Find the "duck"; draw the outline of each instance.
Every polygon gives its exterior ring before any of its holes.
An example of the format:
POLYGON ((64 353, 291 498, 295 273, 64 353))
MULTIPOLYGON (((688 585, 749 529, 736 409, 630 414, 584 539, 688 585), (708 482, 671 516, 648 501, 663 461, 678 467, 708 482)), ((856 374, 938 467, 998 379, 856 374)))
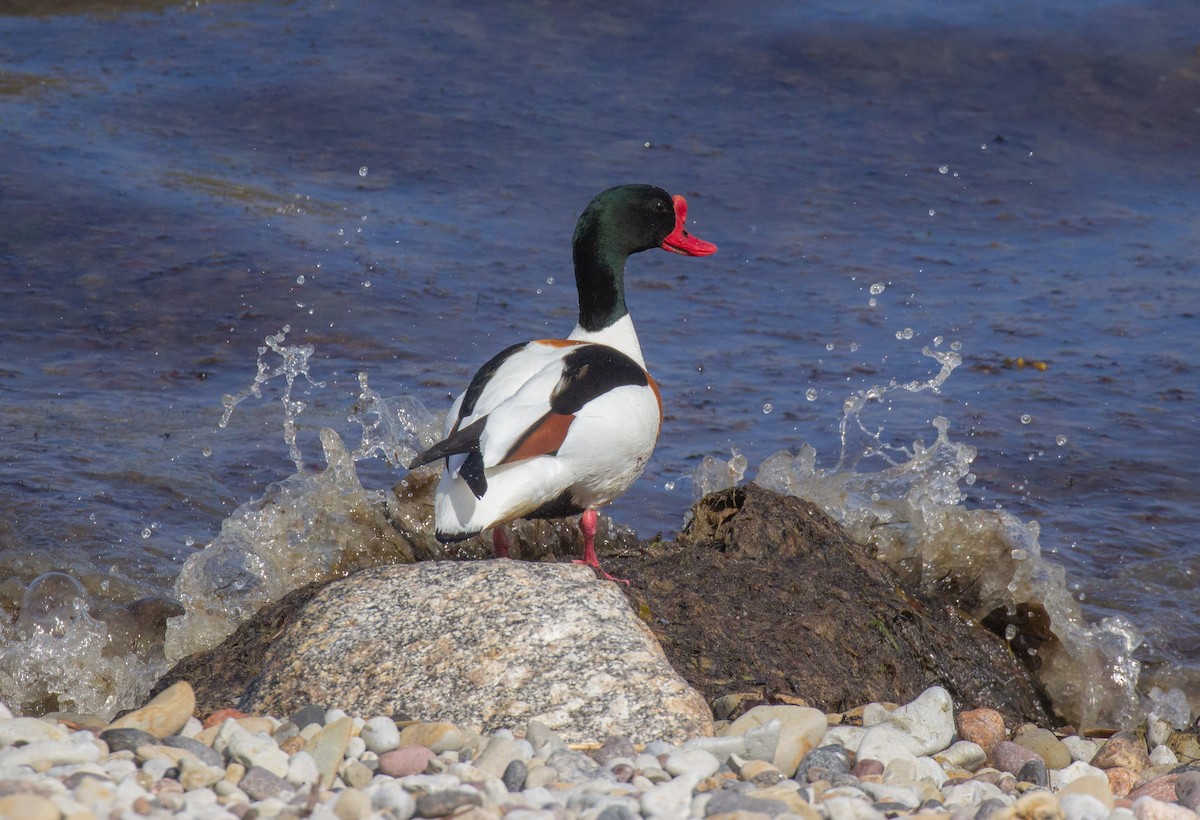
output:
POLYGON ((577 221, 572 244, 579 313, 577 325, 565 339, 537 339, 514 344, 497 353, 481 367, 448 410, 442 440, 417 455, 408 466, 413 469, 442 460, 445 464, 435 492, 435 536, 440 543, 457 542, 491 529, 495 557, 508 557, 508 542, 502 526, 517 519, 550 519, 580 515, 585 564, 607 579, 619 581, 601 568, 594 549, 598 509, 625 493, 641 475, 660 437, 664 407, 659 387, 648 371, 626 302, 625 269, 630 255, 657 248, 693 258, 713 254, 717 246, 686 231, 687 200, 649 184, 628 184, 604 190, 590 201, 577 221))

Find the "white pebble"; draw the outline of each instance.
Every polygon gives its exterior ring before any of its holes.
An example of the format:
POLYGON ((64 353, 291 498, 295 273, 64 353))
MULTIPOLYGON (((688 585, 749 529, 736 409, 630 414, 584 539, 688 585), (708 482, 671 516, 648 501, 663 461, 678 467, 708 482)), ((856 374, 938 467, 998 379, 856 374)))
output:
POLYGON ((921 800, 915 789, 909 787, 884 783, 862 782, 860 788, 876 802, 891 802, 900 804, 909 809, 914 809, 921 804, 921 800))
POLYGON ((840 725, 828 727, 817 746, 840 745, 852 752, 857 752, 866 730, 861 727, 840 725))
POLYGON ((995 798, 1004 800, 1004 794, 997 786, 983 781, 972 780, 963 783, 948 787, 943 790, 944 799, 943 804, 946 809, 952 811, 957 808, 974 807, 986 800, 995 798))
POLYGON ((287 777, 288 769, 288 755, 278 747, 271 736, 259 733, 251 733, 239 728, 230 739, 227 749, 230 759, 240 763, 248 768, 257 765, 281 778, 287 777))
POLYGON ((1164 745, 1158 745, 1149 753, 1149 762, 1151 766, 1164 766, 1175 767, 1179 765, 1179 760, 1177 756, 1171 749, 1164 745))
POLYGON ((693 772, 680 776, 668 782, 660 783, 639 796, 639 805, 643 814, 649 817, 661 817, 666 818, 687 817, 691 804, 693 790, 700 780, 693 772))
POLYGON ((1077 761, 1060 770, 1050 770, 1050 784, 1053 791, 1058 791, 1073 781, 1082 777, 1090 776, 1103 778, 1107 783, 1107 774, 1102 770, 1081 761, 1077 761))
POLYGON ((366 749, 379 754, 398 748, 400 734, 397 725, 390 717, 378 716, 372 718, 366 722, 360 735, 365 744, 366 749))
POLYGON ((288 783, 297 787, 308 786, 317 781, 321 775, 316 761, 309 752, 302 750, 292 755, 288 762, 288 769, 285 778, 288 783))
POLYGON ((935 757, 945 764, 958 769, 974 772, 980 768, 987 760, 987 756, 982 747, 972 741, 958 741, 935 757))
POLYGON ((885 815, 876 809, 868 802, 862 799, 847 797, 832 797, 824 800, 821 804, 828 816, 829 820, 884 820, 885 815))
POLYGON ((410 818, 415 812, 416 807, 415 800, 411 794, 393 780, 385 780, 372 783, 366 790, 373 808, 378 811, 388 811, 400 818, 410 818))
POLYGON ((702 749, 692 749, 676 752, 667 757, 664 767, 666 771, 675 776, 690 774, 701 780, 716 773, 720 766, 720 761, 712 754, 702 749))
POLYGON ((1058 804, 1064 816, 1064 820, 1093 820, 1097 818, 1107 818, 1110 812, 1109 808, 1100 800, 1093 795, 1078 793, 1070 793, 1058 796, 1058 804))
POLYGON ((164 776, 167 770, 174 767, 174 763, 170 759, 161 757, 148 760, 142 765, 142 771, 147 773, 155 780, 159 780, 164 776))
POLYGON ((188 719, 184 727, 180 730, 179 734, 184 737, 191 738, 195 738, 203 729, 203 725, 200 720, 193 716, 188 719))
POLYGON ((1081 761, 1088 764, 1094 757, 1098 750, 1100 745, 1097 741, 1090 739, 1072 735, 1067 737, 1062 738, 1062 742, 1068 749, 1074 761, 1081 761))
POLYGON ((345 758, 350 759, 358 759, 367 749, 366 743, 361 736, 353 736, 349 738, 345 754, 345 758))

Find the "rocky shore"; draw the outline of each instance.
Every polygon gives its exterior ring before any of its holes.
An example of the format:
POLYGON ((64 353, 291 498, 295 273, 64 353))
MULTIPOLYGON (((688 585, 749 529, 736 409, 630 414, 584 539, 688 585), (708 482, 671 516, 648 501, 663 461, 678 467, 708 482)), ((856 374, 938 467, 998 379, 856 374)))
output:
POLYGON ((355 716, 311 704, 282 716, 248 716, 229 709, 196 719, 192 688, 181 681, 143 707, 107 725, 81 714, 18 718, 0 706, 0 817, 34 820, 153 817, 226 818, 454 818, 528 820, 662 818, 882 820, 902 815, 941 820, 1093 820, 1191 820, 1200 806, 1200 768, 1180 756, 1196 752, 1195 740, 1152 718, 1141 731, 1098 740, 1026 725, 1008 727, 997 711, 980 708, 955 714, 947 690, 933 686, 907 705, 872 703, 838 715, 795 704, 755 706, 731 722, 718 722, 715 735, 636 744, 627 736, 612 736, 597 744, 570 744, 537 720, 517 732, 501 730, 484 735, 454 724, 398 721, 392 716, 355 716))
POLYGON ((607 567, 632 579, 631 586, 598 581, 585 567, 551 560, 422 561, 372 567, 340 579, 309 584, 265 606, 217 647, 185 657, 158 685, 150 702, 112 721, 85 714, 17 715, 0 703, 0 818, 95 820, 114 817, 265 818, 588 818, 875 820, 911 815, 932 820, 1190 820, 1200 806, 1200 744, 1194 727, 1182 730, 1153 715, 1125 729, 1078 731, 1040 688, 1038 674, 1012 651, 1050 664, 1062 650, 1026 611, 1022 628, 1003 623, 1008 641, 950 602, 909 587, 814 505, 750 486, 711 495, 695 507, 692 524, 671 544, 649 542, 606 555, 607 567))

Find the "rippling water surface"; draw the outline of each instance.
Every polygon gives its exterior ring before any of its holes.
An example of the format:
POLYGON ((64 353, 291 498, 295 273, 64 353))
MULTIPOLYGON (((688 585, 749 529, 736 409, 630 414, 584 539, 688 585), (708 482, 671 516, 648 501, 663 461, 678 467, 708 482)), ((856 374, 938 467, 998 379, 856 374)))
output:
MULTIPOLYGON (((691 499, 690 475, 705 456, 742 452, 753 467, 774 452, 810 443, 832 467, 845 397, 872 385, 927 378, 938 369, 920 350, 957 346, 965 361, 937 392, 889 396, 862 417, 896 445, 935 437, 934 416, 950 420, 950 436, 979 449, 965 503, 1040 522, 1042 544, 1091 618, 1123 613, 1148 638, 1138 655, 1168 683, 1200 671, 1200 550, 1200 325, 1200 9, 1193 2, 899 3, 696 2, 685 4, 435 3, 287 2, 9 4, 0 21, 0 442, 0 602, 14 618, 31 580, 52 569, 74 575, 96 601, 118 604, 169 591, 182 564, 235 508, 292 472, 274 385, 220 429, 221 397, 249 384, 262 339, 288 324, 290 343, 314 345, 313 386, 301 382, 300 449, 314 462, 320 426, 354 435, 347 417, 363 369, 382 395, 410 394, 439 410, 491 353, 519 339, 565 334, 575 320, 569 241, 576 216, 594 192, 618 183, 647 180, 688 196, 692 230, 721 248, 708 259, 642 253, 629 265, 629 301, 651 369, 664 388, 668 425, 644 479, 609 511, 644 536, 675 532, 691 499)), ((397 475, 380 463, 362 467, 365 483, 386 487, 397 475)))

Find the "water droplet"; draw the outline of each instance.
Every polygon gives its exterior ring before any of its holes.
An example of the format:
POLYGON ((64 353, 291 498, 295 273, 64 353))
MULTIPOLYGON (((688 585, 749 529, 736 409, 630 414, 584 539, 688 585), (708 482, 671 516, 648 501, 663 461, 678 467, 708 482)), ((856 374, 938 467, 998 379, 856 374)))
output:
POLYGON ((868 301, 868 305, 871 307, 875 307, 878 303, 876 298, 874 297, 870 297, 868 301))
POLYGON ((1032 416, 1029 414, 1021 414, 1020 420, 1022 424, 1029 424, 1032 420, 1032 416))
POLYGON ((647 141, 648 142, 644 142, 643 148, 647 149, 651 148, 651 143, 647 141))
POLYGON ((296 277, 296 280, 295 280, 297 284, 304 284, 305 280, 305 275, 301 274, 296 277))
POLYGON ((809 388, 806 392, 805 396, 808 401, 815 401, 818 395, 818 391, 814 388, 809 388))
POLYGON ((674 481, 668 481, 664 482, 664 490, 669 492, 674 490, 676 485, 674 481))
POLYGON ((1058 446, 1062 446, 1066 444, 1068 440, 1067 435, 1059 434, 1056 438, 1056 443, 1058 446))
POLYGON ((547 277, 546 282, 549 285, 554 285, 555 283, 555 277, 551 276, 547 277))
POLYGON ((949 170, 948 165, 942 164, 944 165, 939 166, 938 170, 940 174, 947 174, 949 170))
POLYGON ((368 173, 368 166, 361 166, 358 170, 358 175, 361 177, 366 177, 368 173))
POLYGON ((151 537, 152 533, 151 529, 147 527, 141 531, 141 535, 143 539, 147 539, 151 537))
POLYGON ((928 215, 931 217, 935 215, 936 213, 935 209, 930 208, 928 211, 928 215))
POLYGON ((833 343, 827 343, 825 347, 826 351, 833 351, 835 348, 835 344, 833 343))
POLYGON ((344 236, 344 229, 342 228, 338 228, 335 233, 339 236, 344 236))
POLYGON ((858 342, 852 342, 849 346, 850 352, 857 352, 860 346, 858 342))
POLYGON ((944 337, 940 335, 934 337, 933 343, 935 347, 939 346, 944 342, 944 337))
POLYGON ((770 414, 773 409, 773 405, 769 402, 763 404, 762 409, 763 414, 770 414))
POLYGON ((369 288, 373 285, 372 284, 370 280, 366 280, 362 283, 364 288, 369 288))
POLYGON ((899 340, 909 340, 913 338, 914 332, 911 327, 907 327, 902 330, 895 333, 895 338, 899 340))
POLYGON ((97 517, 96 513, 92 512, 93 513, 90 513, 88 517, 90 522, 94 523, 97 521, 97 517))
POLYGON ((1012 624, 1008 624, 1005 628, 1005 636, 1006 640, 1011 641, 1016 637, 1017 633, 1017 628, 1012 624))
POLYGON ((184 542, 185 546, 190 547, 194 546, 195 540, 191 535, 185 537, 184 542))
POLYGON ((882 293, 886 289, 886 285, 882 282, 878 282, 870 285, 869 292, 873 295, 877 295, 882 293))
POLYGON ((973 473, 968 473, 964 478, 965 483, 969 485, 974 485, 978 477, 973 473))
POLYGON ((962 343, 958 341, 953 341, 950 346, 951 350, 956 351, 960 351, 962 347, 962 343))
POLYGON ((212 453, 211 447, 207 446, 203 447, 201 452, 204 457, 211 457, 212 453))

